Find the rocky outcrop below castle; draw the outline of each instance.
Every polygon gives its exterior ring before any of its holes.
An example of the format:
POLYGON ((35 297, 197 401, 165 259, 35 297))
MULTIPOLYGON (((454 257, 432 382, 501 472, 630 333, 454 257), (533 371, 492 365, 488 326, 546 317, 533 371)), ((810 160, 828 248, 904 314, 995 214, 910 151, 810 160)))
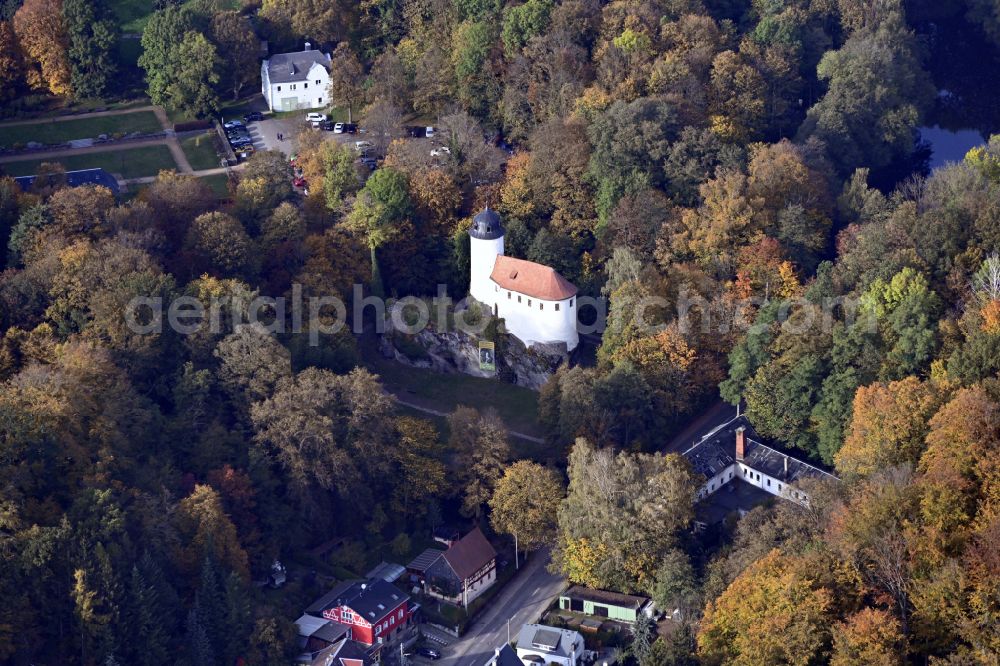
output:
POLYGON ((479 338, 463 331, 438 332, 429 327, 412 335, 394 331, 379 336, 379 349, 384 356, 410 366, 429 369, 443 374, 462 373, 479 377, 497 377, 501 380, 538 391, 562 363, 569 360, 565 344, 537 344, 529 349, 513 335, 502 334, 496 352, 496 371, 482 370, 479 361, 479 338))

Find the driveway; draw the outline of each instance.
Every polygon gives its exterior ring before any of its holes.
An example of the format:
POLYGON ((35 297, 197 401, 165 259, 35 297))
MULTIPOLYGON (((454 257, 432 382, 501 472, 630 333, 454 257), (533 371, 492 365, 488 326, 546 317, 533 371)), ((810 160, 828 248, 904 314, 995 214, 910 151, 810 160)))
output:
POLYGON ((265 120, 249 123, 249 130, 256 150, 278 150, 291 157, 297 150, 295 138, 299 132, 306 130, 304 122, 305 112, 299 117, 276 118, 265 116, 265 120), (280 132, 283 136, 283 141, 277 140, 280 132))
POLYGON ((439 648, 443 658, 434 662, 418 657, 412 659, 412 663, 439 666, 483 666, 494 654, 494 650, 508 641, 508 619, 511 639, 515 639, 524 624, 536 621, 544 610, 565 586, 565 580, 560 576, 554 575, 545 570, 549 560, 549 551, 539 551, 532 556, 519 572, 492 601, 461 638, 448 637, 450 644, 439 648))

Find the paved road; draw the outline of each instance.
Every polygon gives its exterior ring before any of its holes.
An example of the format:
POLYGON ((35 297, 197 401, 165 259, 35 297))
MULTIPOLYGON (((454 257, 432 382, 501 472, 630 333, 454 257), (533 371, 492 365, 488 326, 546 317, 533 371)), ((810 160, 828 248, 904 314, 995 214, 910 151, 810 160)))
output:
POLYGON ((510 636, 515 639, 522 625, 536 621, 541 613, 562 590, 565 585, 564 579, 548 572, 545 568, 549 561, 548 551, 540 551, 533 555, 514 579, 509 582, 462 638, 453 640, 448 646, 441 649, 442 658, 434 663, 418 658, 417 663, 432 663, 436 666, 483 666, 494 653, 495 649, 507 642, 508 622, 510 618, 510 636))

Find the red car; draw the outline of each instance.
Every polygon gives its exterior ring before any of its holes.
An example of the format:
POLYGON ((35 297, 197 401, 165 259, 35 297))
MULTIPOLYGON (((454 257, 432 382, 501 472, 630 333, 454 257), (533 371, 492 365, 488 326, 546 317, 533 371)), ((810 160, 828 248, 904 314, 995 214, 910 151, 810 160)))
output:
POLYGON ((304 178, 300 176, 293 179, 293 186, 299 188, 303 188, 307 187, 307 182, 304 178))

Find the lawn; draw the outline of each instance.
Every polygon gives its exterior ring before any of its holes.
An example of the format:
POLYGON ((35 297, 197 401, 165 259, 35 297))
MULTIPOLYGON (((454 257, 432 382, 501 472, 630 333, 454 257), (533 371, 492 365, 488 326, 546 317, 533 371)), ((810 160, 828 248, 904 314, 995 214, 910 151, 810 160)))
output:
POLYGON ((229 189, 229 177, 225 173, 201 177, 201 181, 209 186, 218 197, 223 198, 228 198, 230 194, 229 189))
POLYGON ((58 162, 67 170, 76 170, 92 168, 103 168, 110 172, 118 174, 127 179, 157 175, 162 170, 176 170, 176 165, 167 147, 162 145, 157 145, 130 149, 122 149, 103 152, 72 155, 57 158, 27 160, 0 164, 5 171, 13 176, 32 175, 36 173, 41 162, 58 162))
POLYGON ((215 132, 206 132, 183 139, 180 143, 183 151, 192 167, 195 171, 215 168, 220 165, 219 155, 215 149, 215 132))
POLYGON ((130 133, 134 132, 151 133, 160 131, 162 128, 153 111, 141 111, 135 113, 68 120, 47 120, 25 125, 0 126, 0 145, 11 146, 17 143, 24 143, 35 141, 47 144, 56 144, 78 139, 95 138, 101 134, 130 133))
POLYGON ((365 361, 369 369, 379 375, 384 385, 403 400, 439 411, 450 412, 460 405, 470 406, 482 410, 491 407, 495 408, 504 422, 509 428, 532 435, 539 435, 540 429, 537 422, 538 394, 532 390, 491 379, 478 378, 462 374, 440 374, 427 370, 408 366, 384 358, 378 352, 368 353, 364 352, 365 361))

